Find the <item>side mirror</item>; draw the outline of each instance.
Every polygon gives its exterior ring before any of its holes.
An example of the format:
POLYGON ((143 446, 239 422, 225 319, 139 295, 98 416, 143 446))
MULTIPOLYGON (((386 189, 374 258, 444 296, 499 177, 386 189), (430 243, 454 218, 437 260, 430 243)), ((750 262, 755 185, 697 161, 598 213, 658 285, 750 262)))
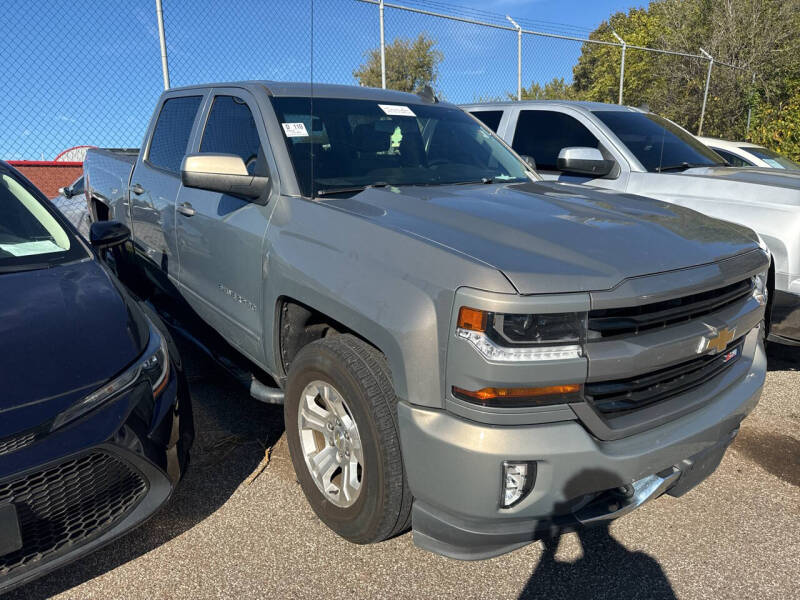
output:
POLYGON ((114 247, 122 244, 129 240, 131 236, 131 231, 127 226, 117 221, 99 221, 91 224, 89 235, 89 239, 92 246, 97 249, 105 249, 114 247))
POLYGON ((58 188, 58 193, 68 199, 72 198, 73 195, 71 190, 69 186, 64 186, 66 187, 62 187, 58 188))
POLYGON ((536 164, 535 160, 532 156, 526 155, 521 155, 522 160, 533 170, 536 170, 536 164))
POLYGON ((252 200, 261 197, 268 188, 269 177, 250 175, 242 158, 236 155, 201 153, 187 155, 184 159, 181 166, 181 178, 184 186, 245 197, 252 200))
POLYGON ((592 177, 601 177, 609 174, 616 164, 615 161, 604 159, 602 153, 597 148, 587 147, 567 147, 561 149, 558 155, 557 164, 558 169, 563 172, 589 176, 592 177))

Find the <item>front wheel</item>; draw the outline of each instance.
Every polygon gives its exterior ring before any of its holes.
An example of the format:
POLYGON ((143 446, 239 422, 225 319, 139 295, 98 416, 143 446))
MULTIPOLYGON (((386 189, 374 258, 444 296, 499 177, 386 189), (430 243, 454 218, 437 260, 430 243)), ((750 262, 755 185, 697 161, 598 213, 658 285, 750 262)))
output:
POLYGON ((284 413, 290 453, 297 478, 313 510, 326 525, 349 541, 362 544, 382 541, 407 529, 410 523, 411 497, 403 468, 397 425, 396 400, 387 363, 379 351, 354 336, 347 334, 322 339, 305 346, 293 361, 288 377, 284 413))

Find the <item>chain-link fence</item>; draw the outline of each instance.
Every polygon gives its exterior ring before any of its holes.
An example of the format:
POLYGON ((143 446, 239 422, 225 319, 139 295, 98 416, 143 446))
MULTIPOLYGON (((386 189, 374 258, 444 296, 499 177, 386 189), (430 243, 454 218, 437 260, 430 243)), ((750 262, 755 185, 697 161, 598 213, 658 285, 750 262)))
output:
POLYGON ((120 147, 138 147, 156 99, 163 89, 158 7, 163 6, 164 52, 171 86, 243 79, 267 79, 381 85, 380 63, 376 78, 355 76, 362 66, 379 59, 382 37, 388 63, 389 87, 413 67, 398 61, 391 49, 398 44, 412 45, 421 35, 430 45, 427 50, 433 54, 434 89, 451 103, 526 98, 567 98, 638 104, 647 101, 652 109, 695 131, 730 132, 746 135, 750 73, 715 61, 705 55, 636 48, 611 34, 600 39, 581 28, 516 18, 437 0, 295 0, 288 2, 281 0, 156 0, 33 4, 19 0, 5 1, 6 30, 0 44, 0 75, 7 91, 0 100, 0 158, 49 160, 68 147, 85 144, 120 147), (728 111, 717 106, 735 92, 743 99, 728 111))

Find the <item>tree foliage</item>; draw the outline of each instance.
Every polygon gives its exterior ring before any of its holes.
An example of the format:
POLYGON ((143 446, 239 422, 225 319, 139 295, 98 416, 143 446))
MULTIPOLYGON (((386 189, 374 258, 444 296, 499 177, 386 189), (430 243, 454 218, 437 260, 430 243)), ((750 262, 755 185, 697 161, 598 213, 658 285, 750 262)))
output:
MULTIPOLYGON (((654 0, 646 7, 613 14, 590 35, 590 39, 616 43, 615 30, 628 45, 677 51, 697 55, 701 46, 718 61, 739 67, 735 69, 714 63, 703 131, 707 135, 737 140, 745 138, 748 109, 752 109, 751 139, 796 158, 800 158, 797 128, 800 118, 800 0, 654 0)), ((698 129, 708 66, 708 60, 640 50, 628 47, 626 56, 623 102, 636 106, 643 104, 694 132, 698 129)), ((584 43, 570 85, 556 79, 543 87, 535 83, 526 92, 530 97, 545 98, 557 97, 612 102, 618 99, 621 51, 618 46, 584 43)))
MULTIPOLYGON (((435 48, 436 42, 423 33, 413 40, 398 37, 385 47, 386 77, 387 88, 407 92, 420 93, 427 84, 434 89, 438 76, 438 66, 443 59, 443 54, 435 48)), ((352 74, 362 86, 382 87, 380 47, 368 51, 365 56, 365 62, 352 74)))

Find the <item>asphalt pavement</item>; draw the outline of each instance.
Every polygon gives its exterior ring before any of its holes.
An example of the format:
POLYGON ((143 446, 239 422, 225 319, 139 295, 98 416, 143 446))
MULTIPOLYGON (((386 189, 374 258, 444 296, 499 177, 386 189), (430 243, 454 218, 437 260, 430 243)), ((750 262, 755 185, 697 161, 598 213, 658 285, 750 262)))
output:
POLYGON ((655 599, 798 598, 800 566, 800 349, 770 348, 770 370, 761 403, 743 425, 740 433, 715 475, 682 498, 663 497, 604 528, 593 528, 535 544, 489 561, 460 563, 416 549, 409 533, 375 546, 356 546, 337 537, 315 517, 296 482, 283 435, 282 408, 260 404, 199 352, 184 344, 184 361, 189 365, 198 434, 189 473, 169 503, 142 527, 87 558, 10 593, 6 599, 31 598, 307 598, 526 598, 569 599, 592 598, 655 599), (273 447, 268 465, 264 454, 273 447))

